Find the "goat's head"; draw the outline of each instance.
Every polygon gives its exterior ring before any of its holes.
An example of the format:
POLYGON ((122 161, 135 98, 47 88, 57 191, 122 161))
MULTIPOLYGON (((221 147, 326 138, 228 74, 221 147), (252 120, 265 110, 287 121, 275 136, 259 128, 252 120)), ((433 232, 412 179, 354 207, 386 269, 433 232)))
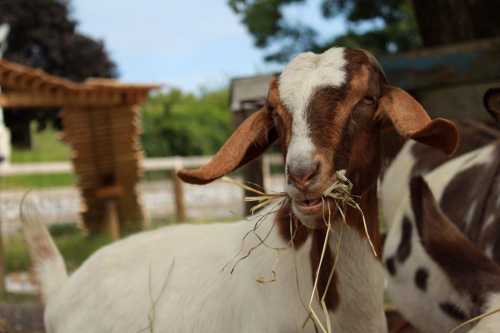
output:
POLYGON ((345 169, 347 177, 354 183, 353 194, 361 194, 376 182, 379 170, 379 131, 390 124, 404 138, 411 138, 451 153, 455 150, 458 132, 452 122, 442 119, 431 120, 419 103, 401 89, 387 85, 383 71, 373 56, 367 52, 359 49, 333 48, 322 54, 304 53, 294 58, 285 68, 281 75, 273 80, 269 88, 266 106, 248 118, 233 134, 210 162, 198 170, 181 170, 178 175, 186 182, 201 184, 207 183, 232 171, 260 155, 271 143, 278 140, 286 160, 287 191, 292 201, 292 209, 302 222, 307 223, 321 215, 322 209, 321 193, 336 180, 336 171, 345 169))

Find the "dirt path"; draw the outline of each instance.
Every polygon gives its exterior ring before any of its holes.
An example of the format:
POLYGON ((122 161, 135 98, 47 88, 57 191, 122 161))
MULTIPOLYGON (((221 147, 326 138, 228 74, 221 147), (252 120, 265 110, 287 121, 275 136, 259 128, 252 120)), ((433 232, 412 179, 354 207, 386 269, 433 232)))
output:
MULTIPOLYGON (((239 187, 219 180, 205 186, 185 185, 185 199, 189 218, 200 219, 228 218, 234 216, 241 217, 243 206, 243 192, 239 187)), ((53 188, 30 191, 28 202, 36 203, 36 215, 49 224, 67 223, 79 220, 79 213, 81 205, 79 193, 77 188, 53 188)), ((152 219, 159 219, 174 215, 174 203, 172 182, 168 181, 159 181, 155 182, 144 182, 139 185, 146 211, 152 219)), ((4 234, 11 234, 16 232, 20 229, 19 216, 19 210, 22 199, 28 190, 9 190, 0 192, 0 219, 4 234)), ((278 192, 282 189, 283 180, 282 176, 273 176, 271 182, 271 189, 278 192)))
POLYGON ((26 303, 14 304, 6 303, 8 304, 0 304, 0 333, 6 332, 11 333, 41 333, 45 332, 43 325, 43 308, 41 304, 33 302, 26 303))

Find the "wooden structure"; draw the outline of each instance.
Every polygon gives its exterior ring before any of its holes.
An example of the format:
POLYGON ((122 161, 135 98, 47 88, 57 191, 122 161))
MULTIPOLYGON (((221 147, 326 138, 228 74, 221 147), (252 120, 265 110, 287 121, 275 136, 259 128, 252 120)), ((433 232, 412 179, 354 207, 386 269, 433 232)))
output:
POLYGON ((408 91, 419 100, 433 117, 442 116, 457 119, 471 118, 475 120, 491 122, 492 118, 485 110, 483 106, 483 96, 488 89, 494 87, 500 87, 500 38, 494 38, 434 48, 417 50, 412 52, 381 57, 380 61, 387 75, 389 82, 408 91))
POLYGON ((146 220, 144 212, 135 186, 143 172, 141 168, 143 156, 139 141, 140 127, 140 118, 138 106, 147 98, 149 92, 159 86, 152 85, 121 84, 113 80, 101 79, 88 80, 84 83, 76 83, 50 75, 45 72, 16 64, 0 59, 0 85, 4 89, 0 97, 0 106, 21 108, 26 107, 63 107, 61 115, 64 129, 63 140, 71 146, 73 167, 77 174, 84 206, 81 213, 84 224, 90 233, 96 233, 110 229, 116 236, 117 228, 109 225, 115 220, 119 221, 120 230, 126 232, 140 229, 146 220))

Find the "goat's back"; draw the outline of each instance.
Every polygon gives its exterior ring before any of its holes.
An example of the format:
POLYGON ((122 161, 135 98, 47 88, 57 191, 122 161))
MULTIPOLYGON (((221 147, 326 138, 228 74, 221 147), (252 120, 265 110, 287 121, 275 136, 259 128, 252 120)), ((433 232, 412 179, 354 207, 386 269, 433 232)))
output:
MULTIPOLYGON (((235 223, 222 224, 173 226, 139 234, 117 242, 98 251, 75 272, 48 305, 45 320, 49 332, 133 332, 148 331, 171 332, 275 332, 282 328, 292 332, 303 323, 300 314, 304 311, 298 298, 293 292, 284 292, 283 288, 295 286, 295 276, 292 272, 293 257, 286 254, 280 256, 280 264, 275 268, 275 256, 269 254, 269 249, 263 246, 255 250, 251 256, 240 263, 231 274, 236 257, 242 257, 256 242, 255 236, 251 234, 243 244, 242 239, 253 227, 253 222, 244 221, 235 223), (273 266, 280 279, 269 285, 256 283, 258 277, 270 278, 273 266)), ((280 239, 267 239, 268 244, 279 247, 287 245, 280 239)), ((259 235, 268 230, 272 219, 263 222, 259 235)))

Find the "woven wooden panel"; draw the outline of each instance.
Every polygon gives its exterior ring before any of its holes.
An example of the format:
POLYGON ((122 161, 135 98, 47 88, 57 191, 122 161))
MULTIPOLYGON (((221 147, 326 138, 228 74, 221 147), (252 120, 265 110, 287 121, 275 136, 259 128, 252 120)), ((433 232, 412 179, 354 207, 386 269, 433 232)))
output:
POLYGON ((138 107, 124 106, 111 108, 77 108, 65 109, 62 115, 64 130, 64 139, 71 145, 73 152, 72 161, 77 174, 83 200, 85 204, 82 210, 82 216, 84 223, 91 232, 98 232, 105 229, 106 207, 105 203, 107 199, 97 195, 102 188, 109 186, 120 186, 123 190, 122 195, 115 198, 117 205, 120 226, 128 231, 142 228, 144 221, 144 215, 141 203, 137 193, 136 186, 143 173, 142 167, 143 155, 139 140, 140 128, 138 107))

